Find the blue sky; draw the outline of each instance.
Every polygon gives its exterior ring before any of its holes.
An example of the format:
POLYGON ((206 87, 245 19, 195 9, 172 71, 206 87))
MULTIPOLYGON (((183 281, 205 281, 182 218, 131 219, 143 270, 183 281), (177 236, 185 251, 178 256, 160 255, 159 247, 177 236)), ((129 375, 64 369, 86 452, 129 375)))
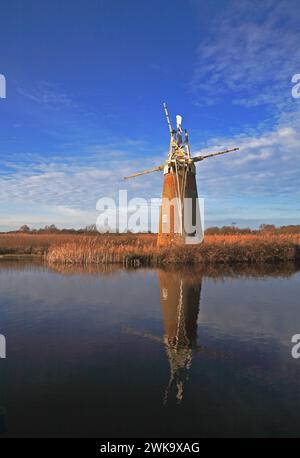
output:
POLYGON ((0 73, 6 76, 7 98, 0 101, 0 230, 12 229, 26 223, 33 227, 54 223, 61 227, 82 227, 96 222, 96 201, 103 196, 116 196, 119 189, 128 189, 130 197, 155 198, 161 196, 162 174, 154 174, 124 183, 122 176, 162 164, 168 149, 169 136, 161 102, 167 101, 171 115, 182 114, 184 127, 188 127, 193 154, 239 145, 242 151, 234 155, 207 160, 197 166, 199 195, 205 199, 206 226, 229 224, 234 221, 240 225, 254 227, 263 222, 282 224, 299 224, 300 133, 299 129, 300 99, 292 99, 292 76, 300 71, 300 6, 297 0, 238 1, 212 0, 168 1, 103 0, 77 1, 24 1, 2 1, 0 38, 1 42, 0 73))

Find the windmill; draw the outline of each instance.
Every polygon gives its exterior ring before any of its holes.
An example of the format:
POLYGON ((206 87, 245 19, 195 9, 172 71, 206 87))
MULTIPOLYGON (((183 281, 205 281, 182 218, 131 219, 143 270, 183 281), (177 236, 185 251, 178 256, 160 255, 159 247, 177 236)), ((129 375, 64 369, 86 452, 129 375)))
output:
POLYGON ((131 175, 124 179, 129 179, 148 174, 153 172, 160 171, 164 171, 164 177, 162 197, 162 204, 160 210, 158 244, 160 246, 172 244, 197 244, 203 242, 203 232, 200 214, 196 181, 196 170, 195 163, 202 161, 208 158, 233 152, 240 148, 234 148, 208 154, 191 157, 189 141, 187 130, 182 130, 182 116, 176 115, 176 130, 172 128, 166 103, 164 103, 164 109, 170 133, 170 141, 168 157, 164 164, 158 167, 131 175))

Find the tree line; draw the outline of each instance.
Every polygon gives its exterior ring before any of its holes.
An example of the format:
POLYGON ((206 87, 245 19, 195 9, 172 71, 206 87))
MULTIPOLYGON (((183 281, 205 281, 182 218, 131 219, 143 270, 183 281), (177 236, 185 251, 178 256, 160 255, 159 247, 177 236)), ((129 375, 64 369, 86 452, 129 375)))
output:
MULTIPOLYGON (((234 225, 220 227, 216 226, 207 228, 204 232, 208 235, 224 235, 247 234, 267 233, 280 234, 300 234, 300 225, 296 225, 276 226, 272 224, 261 224, 258 229, 244 228, 240 228, 234 225)), ((80 229, 61 229, 57 228, 54 224, 48 225, 42 228, 37 229, 31 228, 28 225, 24 224, 16 231, 12 231, 10 232, 25 233, 72 233, 76 234, 87 233, 93 233, 98 232, 95 224, 90 225, 80 229)), ((109 230, 106 232, 109 233, 109 230)))

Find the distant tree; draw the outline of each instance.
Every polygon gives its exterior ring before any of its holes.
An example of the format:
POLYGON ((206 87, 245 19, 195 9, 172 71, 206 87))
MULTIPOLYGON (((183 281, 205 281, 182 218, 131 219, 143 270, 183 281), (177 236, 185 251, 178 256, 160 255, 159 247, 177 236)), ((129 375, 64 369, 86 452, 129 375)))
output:
POLYGON ((22 225, 19 230, 19 232, 30 232, 30 230, 29 226, 25 224, 26 225, 22 225))
POLYGON ((226 235, 245 234, 251 234, 253 231, 249 228, 241 228, 234 226, 225 226, 221 227, 211 227, 206 229, 205 232, 206 235, 226 235))
POLYGON ((279 233, 286 234, 299 234, 300 232, 300 225, 290 225, 286 226, 281 226, 278 230, 279 233))
POLYGON ((90 224, 92 225, 89 225, 84 228, 84 232, 97 232, 97 228, 95 224, 90 224))
POLYGON ((261 224, 259 228, 260 231, 268 232, 272 232, 276 231, 276 226, 271 224, 261 224))
POLYGON ((211 228, 207 228, 205 231, 205 234, 210 235, 215 235, 220 233, 220 228, 218 227, 209 227, 211 228))
POLYGON ((44 231, 47 232, 54 233, 52 232, 57 232, 60 230, 53 224, 48 226, 47 224, 44 228, 44 231))

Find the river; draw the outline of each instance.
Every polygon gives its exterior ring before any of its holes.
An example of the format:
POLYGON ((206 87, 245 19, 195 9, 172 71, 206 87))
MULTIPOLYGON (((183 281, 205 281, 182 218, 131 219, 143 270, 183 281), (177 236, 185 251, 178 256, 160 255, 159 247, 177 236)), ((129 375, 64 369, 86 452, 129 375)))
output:
POLYGON ((3 261, 0 265, 0 333, 6 338, 6 359, 0 359, 0 436, 129 437, 300 437, 300 359, 292 359, 292 336, 300 333, 300 272, 294 265, 224 268, 179 267, 170 269, 147 269, 125 270, 115 266, 99 267, 50 267, 40 263, 3 261))

